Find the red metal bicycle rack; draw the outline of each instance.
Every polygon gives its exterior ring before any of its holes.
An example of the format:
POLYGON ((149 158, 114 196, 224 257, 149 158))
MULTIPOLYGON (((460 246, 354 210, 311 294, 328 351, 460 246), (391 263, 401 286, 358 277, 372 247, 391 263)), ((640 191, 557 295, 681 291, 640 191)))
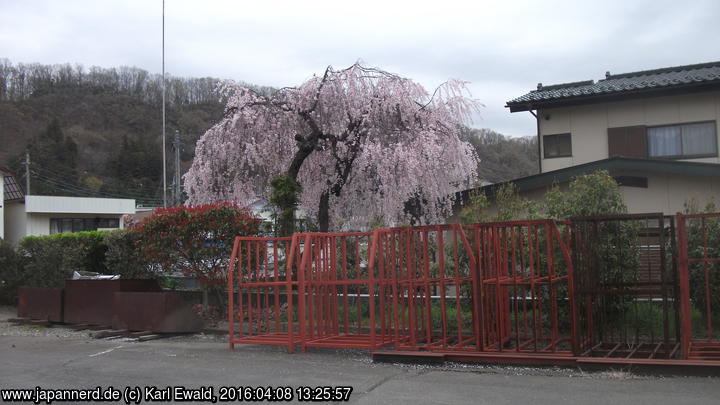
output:
POLYGON ((237 237, 229 266, 228 281, 230 347, 237 343, 287 346, 291 354, 297 346, 387 350, 390 357, 428 355, 451 360, 522 364, 565 365, 627 365, 658 366, 662 364, 720 366, 720 317, 714 315, 720 296, 720 213, 691 215, 637 214, 574 218, 570 221, 539 220, 386 228, 354 233, 298 233, 289 238, 237 237))

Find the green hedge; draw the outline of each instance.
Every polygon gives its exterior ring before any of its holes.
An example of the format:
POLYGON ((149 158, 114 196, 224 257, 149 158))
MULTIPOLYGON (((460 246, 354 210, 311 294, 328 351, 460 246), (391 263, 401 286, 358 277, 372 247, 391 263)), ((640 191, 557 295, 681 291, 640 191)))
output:
POLYGON ((22 284, 23 265, 21 257, 10 243, 0 239, 0 303, 9 304, 14 304, 17 298, 17 287, 22 284))
POLYGON ((105 264, 109 274, 117 274, 124 278, 152 278, 156 277, 156 273, 151 265, 142 253, 140 246, 142 242, 140 233, 132 229, 121 229, 108 232, 104 236, 104 242, 107 247, 105 255, 105 264))
POLYGON ((65 279, 69 278, 75 270, 103 273, 108 273, 105 264, 105 254, 107 247, 104 241, 104 236, 107 231, 91 231, 89 232, 66 233, 43 236, 31 236, 23 238, 20 242, 18 248, 18 254, 23 258, 24 264, 23 269, 25 285, 51 288, 62 287, 65 279))

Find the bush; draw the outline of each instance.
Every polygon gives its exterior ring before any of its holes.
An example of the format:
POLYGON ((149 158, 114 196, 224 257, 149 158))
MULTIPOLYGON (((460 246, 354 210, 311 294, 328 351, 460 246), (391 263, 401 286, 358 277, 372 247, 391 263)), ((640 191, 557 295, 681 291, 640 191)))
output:
POLYGON ((124 278, 154 278, 158 275, 142 254, 140 246, 141 234, 133 229, 118 229, 120 230, 110 231, 104 235, 104 242, 107 247, 105 258, 105 263, 108 273, 113 274, 117 274, 124 278))
POLYGON ((107 231, 88 231, 90 232, 67 233, 39 236, 29 236, 22 239, 18 248, 18 252, 24 263, 22 271, 22 284, 34 287, 61 288, 64 284, 64 280, 72 276, 73 271, 85 271, 101 273, 108 273, 105 264, 105 254, 107 247, 104 242, 104 235, 107 231))
POLYGON ((545 201, 547 214, 550 218, 562 220, 577 216, 588 216, 627 213, 627 208, 624 202, 617 182, 604 169, 592 173, 573 178, 569 186, 569 192, 563 192, 556 186, 546 194, 545 201))
POLYGON ((0 239, 0 303, 9 304, 15 304, 17 297, 17 287, 21 285, 22 279, 22 268, 23 266, 21 258, 10 243, 0 239))
MULTIPOLYGON (((220 305, 220 311, 224 313, 227 299, 223 289, 226 282, 226 272, 233 246, 235 237, 240 235, 253 236, 258 234, 261 220, 253 216, 248 210, 229 203, 215 203, 192 207, 183 206, 157 210, 150 216, 132 228, 139 236, 140 253, 159 273, 180 271, 187 276, 196 278, 206 291, 214 293, 220 305)), ((204 296, 204 311, 199 312, 201 316, 208 316, 207 296, 204 296)))
POLYGON ((23 258, 24 264, 22 271, 22 285, 34 287, 57 288, 63 287, 64 281, 72 276, 73 271, 80 269, 82 260, 80 246, 73 244, 68 244, 65 240, 52 236, 32 236, 23 238, 20 242, 18 249, 19 255, 23 258))
POLYGON ((156 210, 154 214, 132 228, 139 234, 140 252, 146 259, 160 270, 166 272, 182 271, 186 276, 197 278, 202 284, 213 286, 222 285, 226 280, 226 269, 232 249, 235 237, 239 235, 257 235, 261 221, 253 216, 248 210, 229 203, 216 203, 192 207, 176 207, 156 210))

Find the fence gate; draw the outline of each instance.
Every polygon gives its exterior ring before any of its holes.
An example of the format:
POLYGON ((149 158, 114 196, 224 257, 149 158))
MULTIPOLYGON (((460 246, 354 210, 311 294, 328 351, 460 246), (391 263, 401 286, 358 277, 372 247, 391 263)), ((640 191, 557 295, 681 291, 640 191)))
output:
POLYGON ((550 220, 533 220, 476 224, 466 227, 477 259, 476 273, 479 280, 479 288, 476 294, 480 316, 481 342, 478 349, 487 352, 507 352, 569 354, 575 352, 574 310, 573 283, 573 266, 568 243, 569 235, 567 225, 550 220))
POLYGON ((476 261, 461 225, 445 225, 391 228, 378 231, 377 263, 387 278, 391 300, 387 300, 390 321, 394 326, 396 348, 408 350, 477 351, 481 342, 475 294, 477 290, 476 261))
POLYGON ((376 257, 377 245, 376 233, 358 232, 354 233, 319 233, 305 234, 306 241, 300 266, 299 305, 299 318, 304 349, 308 347, 323 347, 375 349, 392 344, 394 337, 389 307, 391 288, 388 284, 388 277, 383 267, 378 265, 376 257))
POLYGON ((572 219, 574 260, 578 296, 581 355, 595 357, 622 358, 650 358, 669 359, 679 356, 679 316, 676 286, 677 274, 673 252, 675 247, 674 223, 672 218, 659 213, 581 217, 572 219))
POLYGON ((680 294, 681 300, 680 310, 682 322, 682 350, 684 358, 700 360, 720 360, 720 213, 686 215, 676 214, 678 233, 678 259, 680 294))
POLYGON ((235 343, 246 344, 258 344, 288 346, 289 352, 293 352, 295 344, 302 344, 301 329, 297 317, 298 263, 300 263, 303 240, 296 235, 292 237, 236 237, 228 269, 228 303, 229 345, 232 350, 235 343))

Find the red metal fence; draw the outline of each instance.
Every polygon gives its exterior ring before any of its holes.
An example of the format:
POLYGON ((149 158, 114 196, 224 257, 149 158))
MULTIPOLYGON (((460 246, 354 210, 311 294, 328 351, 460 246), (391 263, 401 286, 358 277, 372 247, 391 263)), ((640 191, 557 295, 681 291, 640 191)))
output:
POLYGON ((680 314, 682 333, 682 350, 684 358, 703 360, 711 359, 720 361, 720 272, 720 212, 711 214, 676 215, 678 234, 678 254, 679 282, 681 302, 680 314))
POLYGON ((228 291, 229 343, 231 350, 235 343, 254 344, 287 345, 291 353, 295 344, 299 342, 300 328, 297 322, 295 297, 298 290, 297 267, 302 241, 297 235, 291 238, 236 237, 228 269, 228 291), (236 321, 238 325, 237 336, 234 329, 236 321))
POLYGON ((501 352, 505 351, 562 354, 571 354, 576 350, 575 343, 576 333, 573 320, 575 313, 573 266, 569 244, 569 229, 566 223, 559 223, 548 220, 478 224, 468 227, 472 234, 473 247, 478 259, 477 271, 480 287, 474 299, 478 300, 482 338, 479 350, 501 352))
POLYGON ((299 317, 303 339, 303 348, 310 347, 360 348, 373 349, 393 344, 393 325, 388 305, 390 296, 389 277, 383 266, 378 266, 376 257, 378 246, 377 232, 371 233, 306 234, 306 243, 300 272, 299 301, 300 308, 299 317))
POLYGON ((297 346, 372 349, 388 347, 469 355, 544 355, 548 358, 602 357, 617 359, 720 359, 720 275, 715 271, 720 263, 720 215, 677 215, 677 238, 674 218, 656 214, 575 218, 566 222, 543 220, 389 228, 360 233, 299 233, 290 238, 236 238, 228 274, 230 348, 236 343, 281 345, 293 352, 297 346))
POLYGON ((473 298, 478 285, 476 273, 472 271, 476 266, 476 259, 463 229, 458 224, 420 227, 390 228, 377 231, 378 241, 376 255, 381 274, 386 276, 385 300, 387 312, 386 323, 394 325, 394 343, 398 348, 416 350, 473 350, 480 345, 478 315, 473 298))
POLYGON ((621 358, 674 358, 679 352, 678 305, 676 286, 677 273, 673 258, 675 236, 673 219, 660 213, 586 217, 573 219, 573 249, 577 277, 581 355, 587 356, 621 358))

